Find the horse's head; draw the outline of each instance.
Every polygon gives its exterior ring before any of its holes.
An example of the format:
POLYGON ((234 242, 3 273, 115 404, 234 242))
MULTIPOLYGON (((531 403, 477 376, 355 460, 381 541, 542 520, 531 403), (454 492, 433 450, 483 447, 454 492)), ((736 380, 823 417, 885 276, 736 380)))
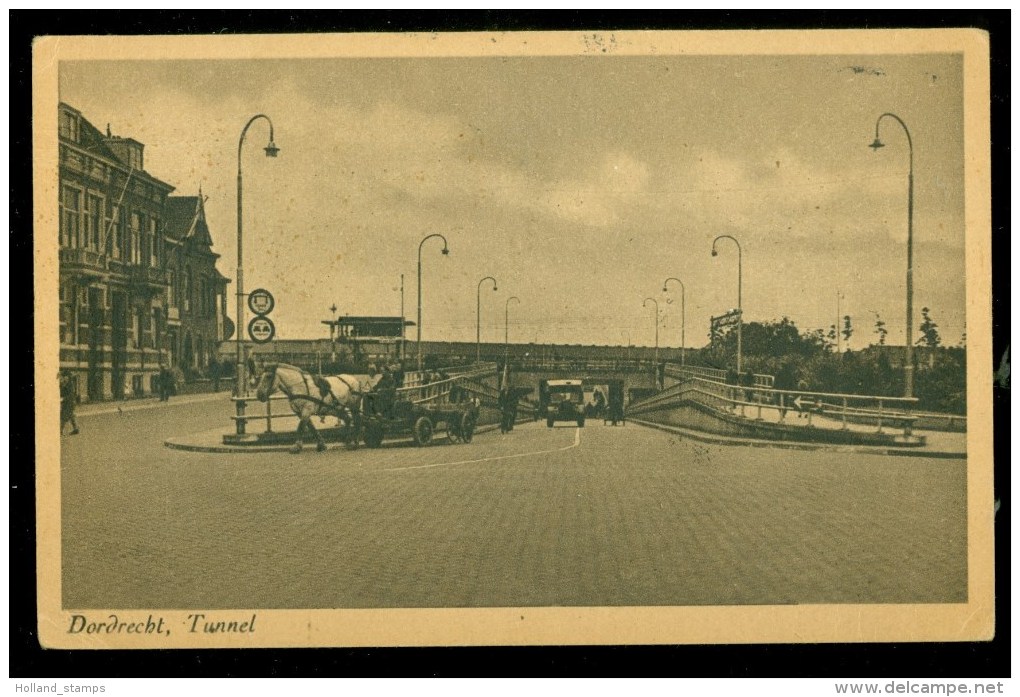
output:
POLYGON ((271 394, 276 390, 277 368, 277 364, 267 364, 257 378, 256 391, 257 398, 262 402, 266 402, 271 394))

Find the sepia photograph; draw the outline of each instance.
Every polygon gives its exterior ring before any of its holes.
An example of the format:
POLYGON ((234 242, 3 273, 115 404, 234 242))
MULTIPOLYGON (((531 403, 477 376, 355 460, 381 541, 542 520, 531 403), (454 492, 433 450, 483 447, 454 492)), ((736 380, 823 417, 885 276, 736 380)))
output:
POLYGON ((413 646, 964 641, 994 635, 991 350, 991 260, 988 42, 982 31, 675 31, 42 37, 33 52, 39 637, 50 648, 413 646))

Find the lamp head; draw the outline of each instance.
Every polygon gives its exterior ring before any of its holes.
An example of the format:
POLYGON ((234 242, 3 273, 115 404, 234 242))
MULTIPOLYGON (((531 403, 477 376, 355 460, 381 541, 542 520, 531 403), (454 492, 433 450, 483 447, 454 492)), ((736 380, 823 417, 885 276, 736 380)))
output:
POLYGON ((279 149, 271 139, 269 143, 264 149, 267 157, 276 158, 279 152, 279 149))
POLYGON ((448 247, 444 246, 444 247, 441 251, 443 255, 449 255, 449 252, 448 247))
POLYGON ((666 285, 664 285, 662 290, 663 292, 667 292, 667 288, 666 285))
POLYGON ((884 142, 883 144, 876 135, 874 142, 868 146, 872 148, 876 153, 878 149, 884 147, 884 142))
POLYGON ((494 292, 498 290, 498 289, 494 284, 493 290, 494 292))
POLYGON ((712 257, 718 256, 718 253, 714 246, 711 252, 711 256, 714 256, 712 257))

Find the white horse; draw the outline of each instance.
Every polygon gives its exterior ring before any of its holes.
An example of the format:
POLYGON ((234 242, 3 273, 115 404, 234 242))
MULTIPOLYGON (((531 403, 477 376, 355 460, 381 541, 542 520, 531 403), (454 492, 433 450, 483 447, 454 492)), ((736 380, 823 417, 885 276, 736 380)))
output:
POLYGON ((361 426, 362 395, 371 391, 377 378, 365 375, 314 376, 300 368, 284 363, 269 363, 264 366, 257 381, 256 397, 265 403, 273 393, 279 391, 287 397, 292 410, 299 418, 296 442, 289 452, 297 454, 302 450, 304 431, 311 431, 317 441, 317 451, 326 450, 326 444, 310 419, 314 416, 335 416, 348 426, 348 445, 356 448, 361 426))

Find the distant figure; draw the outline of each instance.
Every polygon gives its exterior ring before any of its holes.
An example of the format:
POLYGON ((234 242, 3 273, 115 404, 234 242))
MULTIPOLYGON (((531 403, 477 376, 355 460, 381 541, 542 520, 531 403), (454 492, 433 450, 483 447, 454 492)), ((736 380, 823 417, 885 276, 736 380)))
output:
MULTIPOLYGON (((739 375, 733 367, 727 370, 725 378, 725 383, 733 388, 728 390, 730 399, 735 401, 738 397, 738 391, 735 389, 739 382, 739 375)), ((735 404, 731 403, 728 407, 731 411, 735 410, 735 404)))
POLYGON ((58 376, 60 395, 60 410, 61 422, 60 431, 63 435, 64 427, 69 422, 72 428, 69 435, 77 435, 79 432, 75 418, 75 408, 78 398, 75 382, 68 371, 59 371, 58 376))
POLYGON ((375 387, 376 396, 374 401, 374 405, 378 413, 387 417, 391 417, 396 397, 397 382, 389 367, 385 367, 381 378, 375 387))
POLYGON ((214 357, 209 361, 208 372, 213 380, 214 392, 219 392, 220 386, 221 366, 217 359, 214 357))
POLYGON ((173 376, 171 371, 165 366, 160 366, 159 372, 157 378, 160 401, 168 402, 172 390, 173 376))
POLYGON ((743 391, 743 398, 745 402, 752 402, 754 395, 754 374, 748 370, 743 373, 740 377, 740 385, 745 388, 743 391))
MULTIPOLYGON (((790 363, 783 363, 775 376, 774 388, 785 392, 793 390, 796 386, 796 380, 793 368, 790 363)), ((795 395, 779 393, 775 395, 775 403, 780 406, 780 419, 784 418, 789 408, 790 403, 795 395)))
POLYGON ((608 415, 612 425, 616 426, 619 422, 624 420, 624 415, 622 399, 615 398, 617 399, 610 399, 608 407, 608 415))
POLYGON ((605 398, 600 390, 595 390, 593 398, 593 416, 596 418, 600 418, 604 417, 605 411, 605 398))
POLYGON ((500 429, 502 433, 507 433, 512 431, 516 420, 517 412, 517 399, 512 389, 507 388, 500 391, 498 404, 501 415, 500 429))

